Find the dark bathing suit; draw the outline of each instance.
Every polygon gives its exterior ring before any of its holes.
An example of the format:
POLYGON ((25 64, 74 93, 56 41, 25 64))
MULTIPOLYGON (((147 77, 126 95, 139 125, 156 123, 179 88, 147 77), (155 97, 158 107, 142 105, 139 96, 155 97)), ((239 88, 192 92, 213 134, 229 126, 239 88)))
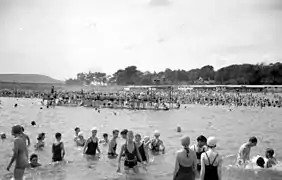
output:
POLYGON ((151 151, 155 152, 159 152, 160 151, 160 147, 161 141, 159 140, 153 140, 151 144, 151 151))
MULTIPOLYGON (((202 151, 198 152, 197 152, 194 144, 194 150, 196 153, 197 158, 198 162, 200 162, 201 156, 201 154, 205 152, 204 149, 202 151)), ((200 171, 201 169, 201 164, 197 164, 197 170, 200 171)))
MULTIPOLYGON (((144 149, 144 143, 142 143, 138 148, 140 154, 142 159, 142 161, 147 161, 146 155, 144 149)), ((141 161, 138 157, 138 162, 142 162, 141 161)))
POLYGON ((90 136, 90 141, 87 146, 87 150, 86 150, 85 154, 95 156, 96 155, 96 151, 98 146, 98 141, 94 142, 93 141, 93 140, 90 136))
POLYGON ((130 168, 132 168, 136 166, 137 164, 137 158, 138 160, 137 156, 138 158, 137 153, 137 149, 136 149, 137 147, 135 143, 134 144, 134 148, 133 152, 129 152, 127 146, 127 144, 124 145, 125 158, 124 162, 124 166, 130 168))
POLYGON ((58 143, 60 144, 53 144, 52 146, 53 156, 52 158, 53 162, 61 161, 63 160, 62 153, 62 146, 61 148, 62 142, 58 143))
POLYGON ((205 166, 205 173, 204 180, 217 180, 219 179, 218 175, 217 166, 215 166, 213 165, 215 161, 218 156, 218 153, 215 157, 212 163, 210 163, 210 160, 206 152, 205 153, 208 159, 208 163, 210 164, 206 165, 205 166))
MULTIPOLYGON (((179 163, 179 169, 174 179, 175 180, 195 180, 195 173, 193 169, 193 166, 191 166, 187 167, 183 166, 179 163)), ((189 153, 189 149, 187 150, 186 148, 187 157, 188 159, 189 153)))

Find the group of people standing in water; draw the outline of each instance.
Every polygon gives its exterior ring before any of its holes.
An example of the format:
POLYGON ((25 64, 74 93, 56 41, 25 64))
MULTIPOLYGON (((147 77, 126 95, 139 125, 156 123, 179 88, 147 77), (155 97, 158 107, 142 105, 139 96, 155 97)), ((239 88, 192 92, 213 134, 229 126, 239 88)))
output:
MULTIPOLYGON (((110 139, 107 133, 103 133, 103 138, 99 140, 97 136, 98 130, 95 126, 91 130, 92 135, 86 141, 79 127, 76 127, 74 141, 77 146, 83 147, 83 154, 94 157, 102 153, 98 145, 101 144, 108 146, 108 151, 107 156, 112 159, 118 158, 117 172, 121 172, 121 161, 124 160, 124 168, 125 172, 129 172, 131 169, 134 173, 138 173, 140 165, 146 170, 146 167, 149 163, 149 151, 152 155, 165 154, 165 147, 163 142, 160 138, 160 131, 154 131, 154 138, 151 139, 147 136, 142 139, 141 134, 134 134, 133 131, 125 129, 120 132, 120 131, 116 129, 112 131, 112 135, 110 139), (121 146, 119 154, 116 152, 117 148, 117 139, 120 134, 125 141, 121 146)), ((202 180, 222 180, 222 173, 221 173, 223 158, 216 149, 217 145, 217 139, 214 137, 207 138, 202 135, 197 138, 197 144, 190 145, 190 136, 183 136, 181 139, 181 144, 184 148, 176 152, 175 169, 174 167, 173 178, 175 180, 194 180, 199 177, 202 180)), ((30 145, 30 139, 24 132, 24 128, 19 125, 12 126, 12 134, 15 138, 14 140, 13 155, 10 162, 7 167, 8 172, 15 161, 14 180, 22 180, 26 168, 35 168, 42 165, 38 162, 38 154, 32 154, 28 161, 28 148, 30 145)), ((240 147, 236 163, 237 166, 246 167, 250 158, 250 154, 251 148, 257 145, 257 137, 251 137, 248 142, 244 144, 240 147)), ((55 133, 55 141, 52 145, 52 162, 59 162, 64 160, 65 152, 64 144, 62 141, 62 133, 55 133)), ((258 167, 269 168, 277 164, 273 149, 268 148, 266 151, 266 157, 267 162, 261 157, 256 161, 258 167)), ((44 148, 45 133, 40 133, 37 138, 37 142, 34 147, 37 150, 44 148)))

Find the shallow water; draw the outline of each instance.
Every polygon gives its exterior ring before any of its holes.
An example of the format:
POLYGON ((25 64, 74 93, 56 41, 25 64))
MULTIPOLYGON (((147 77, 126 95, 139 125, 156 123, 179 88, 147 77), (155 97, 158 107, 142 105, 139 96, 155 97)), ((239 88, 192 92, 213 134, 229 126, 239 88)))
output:
MULTIPOLYGON (((82 179, 86 180, 99 179, 129 179, 160 180, 171 180, 174 166, 175 152, 181 148, 179 138, 184 134, 190 135, 192 139, 196 139, 198 135, 202 134, 206 136, 216 136, 219 140, 218 149, 221 154, 225 156, 236 154, 240 145, 246 141, 251 136, 257 136, 259 140, 258 146, 253 149, 251 157, 259 154, 263 155, 267 146, 276 149, 276 158, 281 159, 282 139, 281 133, 282 123, 280 119, 282 113, 281 109, 275 108, 271 109, 245 108, 234 108, 230 111, 228 107, 211 107, 195 105, 190 105, 183 109, 170 111, 139 111, 117 110, 102 109, 100 113, 93 109, 87 108, 58 107, 40 110, 40 104, 39 100, 33 99, 18 99, 1 98, 2 102, 0 106, 0 132, 4 132, 9 136, 6 140, 1 142, 0 155, 0 174, 3 179, 11 179, 12 174, 5 170, 11 156, 12 141, 13 139, 10 134, 11 126, 15 124, 22 124, 25 128, 25 133, 30 136, 32 144, 30 148, 30 154, 34 152, 34 145, 36 141, 37 134, 41 132, 46 132, 46 146, 44 150, 35 152, 39 155, 40 163, 46 166, 36 171, 28 171, 26 174, 26 179, 47 180, 73 180, 82 179), (167 150, 165 155, 151 157, 152 161, 147 168, 147 172, 141 170, 140 175, 134 177, 116 173, 117 164, 117 160, 113 159, 108 159, 106 155, 107 151, 106 147, 100 146, 103 153, 100 159, 92 160, 83 156, 81 149, 75 147, 73 142, 74 130, 76 126, 80 127, 86 137, 91 136, 90 128, 96 125, 99 129, 98 134, 101 138, 102 133, 106 132, 110 134, 114 128, 122 129, 126 128, 135 130, 143 135, 147 135, 151 136, 153 131, 157 128, 161 133, 161 138, 164 142, 167 150), (65 159, 71 162, 64 164, 48 165, 51 161, 51 146, 56 132, 62 132, 66 150, 66 155, 65 159), (178 134, 175 130, 178 123, 182 128, 182 132, 178 134), (37 127, 31 127, 30 122, 34 120, 37 124, 37 127), (14 103, 18 103, 18 107, 14 109, 14 103), (113 112, 118 112, 115 116, 113 112)), ((231 156, 224 161, 223 180, 282 180, 282 174, 279 170, 244 170, 231 167, 227 168, 227 165, 234 162, 235 156, 231 156)), ((118 152, 122 140, 119 140, 118 152)))

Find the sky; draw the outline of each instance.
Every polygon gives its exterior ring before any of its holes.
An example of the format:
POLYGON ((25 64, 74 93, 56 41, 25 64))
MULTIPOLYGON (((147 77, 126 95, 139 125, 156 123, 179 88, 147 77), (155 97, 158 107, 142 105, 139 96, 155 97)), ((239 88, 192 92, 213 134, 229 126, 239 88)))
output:
POLYGON ((0 73, 41 74, 47 75, 57 79, 64 80, 71 77, 75 77, 78 72, 99 71, 111 74, 130 65, 136 65, 141 71, 161 71, 166 68, 187 70, 195 68, 200 68, 205 65, 212 65, 217 69, 232 64, 239 63, 282 62, 282 0, 276 0, 78 0, 0 0, 0 73))

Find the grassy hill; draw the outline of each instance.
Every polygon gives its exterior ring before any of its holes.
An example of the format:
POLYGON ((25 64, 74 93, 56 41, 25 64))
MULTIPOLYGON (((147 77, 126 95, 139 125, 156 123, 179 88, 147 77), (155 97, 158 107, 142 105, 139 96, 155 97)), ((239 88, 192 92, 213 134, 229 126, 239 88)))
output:
POLYGON ((62 84, 63 82, 52 78, 48 76, 36 74, 0 74, 0 83, 24 83, 41 84, 62 84))

